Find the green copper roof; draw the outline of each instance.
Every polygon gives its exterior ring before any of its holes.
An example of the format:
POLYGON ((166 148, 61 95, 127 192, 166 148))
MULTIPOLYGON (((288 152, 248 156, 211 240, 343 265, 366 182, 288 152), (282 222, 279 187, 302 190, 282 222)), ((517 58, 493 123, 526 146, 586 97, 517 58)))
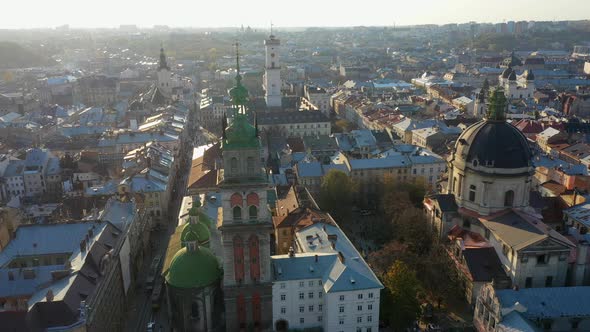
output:
POLYGON ((232 123, 226 130, 226 137, 223 141, 223 148, 260 148, 260 142, 255 127, 249 123, 248 118, 246 114, 239 113, 236 114, 232 123))
POLYGON ((209 243, 210 236, 210 232, 208 228, 205 224, 200 222, 196 223, 189 223, 185 224, 182 231, 180 239, 182 244, 187 242, 194 241, 201 245, 205 245, 209 243))
POLYGON ((491 97, 489 98, 488 115, 488 121, 505 121, 505 111, 507 104, 507 100, 502 89, 497 88, 492 91, 491 97))
POLYGON ((222 271, 217 259, 208 248, 200 247, 196 250, 188 251, 186 247, 179 250, 172 259, 169 269, 165 274, 165 279, 168 284, 180 288, 201 288, 212 284, 222 277, 222 271))

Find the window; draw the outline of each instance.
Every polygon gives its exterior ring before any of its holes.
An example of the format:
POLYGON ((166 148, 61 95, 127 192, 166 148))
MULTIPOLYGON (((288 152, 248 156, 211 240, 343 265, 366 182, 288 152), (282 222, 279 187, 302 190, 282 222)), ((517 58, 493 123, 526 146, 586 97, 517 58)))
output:
POLYGON ((551 320, 547 320, 543 322, 543 329, 547 331, 550 330, 551 330, 552 326, 552 322, 551 320))
POLYGON ((308 312, 313 312, 314 310, 314 306, 312 305, 311 304, 308 308, 308 312))
POLYGON ((344 301, 345 297, 344 295, 340 295, 339 299, 340 301, 344 301))
POLYGON ((281 283, 280 286, 281 289, 285 289, 286 288, 286 284, 285 283, 281 283))
POLYGON ((304 306, 299 306, 299 311, 300 313, 304 313, 304 306))
POLYGON ((372 332, 372 331, 371 327, 367 327, 366 330, 366 332, 372 332))
POLYGON ((514 191, 512 190, 508 190, 510 191, 506 191, 504 199, 504 205, 505 207, 509 207, 513 206, 514 196, 514 191))
POLYGON ((304 324, 304 319, 302 316, 300 319, 300 324, 304 324))
POLYGON ((543 255, 538 255, 537 258, 537 264, 546 264, 547 262, 547 257, 544 253, 543 255))
POLYGON ((343 313, 344 311, 344 306, 339 306, 339 313, 343 313))
POLYGON ((357 323, 362 323, 362 316, 358 316, 357 319, 357 323))
POLYGON ((253 205, 249 207, 249 219, 256 219, 257 217, 257 207, 253 205))
POLYGON ((368 294, 368 298, 373 298, 373 293, 372 292, 368 294))
POLYGON ((301 292, 299 294, 299 299, 304 299, 304 294, 305 293, 301 292))
POLYGON ((309 299, 313 299, 314 297, 314 292, 310 292, 309 291, 308 296, 309 299))
POLYGON ((469 201, 474 202, 475 202, 476 194, 476 186, 474 185, 470 185, 469 190, 469 201))
POLYGON ((323 308, 323 306, 324 305, 320 304, 318 306, 318 311, 321 312, 322 312, 323 308))
POLYGON ((254 159, 253 157, 248 157, 247 160, 247 170, 248 174, 253 174, 255 170, 254 159))
POLYGON ((367 307, 367 310, 372 310, 373 305, 371 304, 370 303, 367 307))
POLYGON ((280 311, 282 315, 283 314, 286 314, 286 307, 281 307, 280 311))
POLYGON ((357 298, 360 299, 358 300, 363 299, 363 294, 361 293, 357 295, 357 298))
POLYGON ((322 298, 323 296, 323 292, 321 291, 319 292, 318 293, 318 298, 322 298))
POLYGON ((370 315, 368 316, 367 317, 367 322, 372 322, 372 316, 370 315))
POLYGON ((299 286, 300 288, 304 287, 304 282, 302 281, 299 282, 299 286))
POLYGON ((344 325, 344 319, 343 318, 339 318, 339 325, 344 325))
POLYGON ((525 288, 531 288, 532 286, 532 279, 533 281, 532 277, 527 277, 525 281, 525 288))
POLYGON ((241 220, 242 216, 241 207, 239 206, 235 206, 233 209, 233 216, 234 220, 241 220))
POLYGON ((579 321, 578 320, 575 320, 571 321, 571 328, 573 329, 577 329, 579 325, 579 321))
POLYGON ((280 297, 281 302, 282 301, 286 301, 286 294, 281 294, 280 297))
POLYGON ((357 311, 362 311, 362 305, 358 305, 357 307, 357 311))
POLYGON ((551 276, 547 276, 545 282, 545 287, 552 287, 552 285, 553 277, 551 276))
POLYGON ((308 284, 309 287, 313 287, 314 285, 314 281, 309 281, 308 284))
POLYGON ((357 327, 356 331, 358 332, 362 332, 362 328, 358 327, 357 327))
POLYGON ((238 162, 236 157, 232 157, 234 158, 231 158, 230 163, 231 172, 233 173, 237 173, 238 169, 238 162))
POLYGON ((318 316, 317 320, 319 321, 317 322, 322 322, 323 318, 323 316, 318 316))
POLYGON ((321 286, 322 284, 322 280, 318 280, 318 286, 321 286))

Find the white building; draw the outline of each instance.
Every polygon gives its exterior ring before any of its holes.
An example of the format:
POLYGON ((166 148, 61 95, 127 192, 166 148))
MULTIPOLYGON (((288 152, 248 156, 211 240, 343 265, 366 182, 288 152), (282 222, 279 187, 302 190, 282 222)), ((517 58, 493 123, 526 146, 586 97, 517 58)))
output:
POLYGON ((317 223, 297 231, 294 240, 296 248, 289 254, 272 256, 274 280, 273 285, 273 321, 276 329, 283 327, 290 329, 321 328, 325 331, 360 331, 365 332, 378 331, 380 292, 383 286, 359 253, 339 227, 329 224, 317 223))
POLYGON ((305 97, 308 101, 320 111, 324 114, 329 117, 330 115, 330 101, 331 95, 324 89, 319 87, 311 86, 306 85, 304 89, 305 97))
POLYGON ((280 40, 271 34, 268 39, 265 40, 266 62, 265 71, 263 81, 263 88, 265 91, 265 100, 268 108, 280 108, 282 104, 281 88, 282 84, 280 75, 281 65, 280 67, 279 56, 280 40))
POLYGON ((532 70, 528 70, 524 71, 521 75, 517 75, 516 71, 510 67, 507 67, 504 71, 499 77, 499 84, 504 90, 505 96, 509 99, 523 99, 532 98, 534 94, 535 90, 535 77, 532 70))

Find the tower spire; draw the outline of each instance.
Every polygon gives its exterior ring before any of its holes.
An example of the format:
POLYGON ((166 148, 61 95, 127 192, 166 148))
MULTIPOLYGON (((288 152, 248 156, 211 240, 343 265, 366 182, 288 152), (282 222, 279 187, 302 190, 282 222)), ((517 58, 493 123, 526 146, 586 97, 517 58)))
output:
POLYGON ((236 78, 236 85, 230 91, 230 95, 232 102, 237 109, 237 113, 241 113, 245 114, 246 110, 246 105, 248 98, 248 91, 241 83, 242 78, 240 74, 239 57, 239 44, 237 41, 234 45, 236 48, 236 67, 237 71, 236 78))
POLYGON ((501 88, 497 88, 492 91, 489 99, 488 114, 488 121, 505 121, 505 110, 507 106, 507 100, 505 96, 504 92, 501 88))
POLYGON ((170 70, 169 69, 167 62, 166 57, 163 46, 163 43, 161 43, 160 55, 159 66, 159 70, 164 69, 170 70))

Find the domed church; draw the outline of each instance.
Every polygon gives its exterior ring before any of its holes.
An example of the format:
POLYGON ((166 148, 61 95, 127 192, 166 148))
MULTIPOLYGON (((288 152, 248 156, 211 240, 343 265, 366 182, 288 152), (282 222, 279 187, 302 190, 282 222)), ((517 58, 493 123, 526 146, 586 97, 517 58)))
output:
POLYGON ((507 101, 504 91, 497 87, 490 94, 487 117, 464 130, 456 142, 454 151, 448 159, 447 170, 448 179, 442 186, 442 193, 425 197, 424 205, 429 221, 440 237, 451 241, 450 251, 457 262, 466 262, 457 268, 463 276, 467 299, 473 304, 483 283, 492 282, 496 288, 520 287, 524 288, 565 286, 567 276, 567 257, 574 246, 568 239, 542 222, 541 217, 529 204, 532 177, 534 173, 528 141, 522 133, 504 118, 507 101))
POLYGON ((210 233, 209 228, 211 223, 207 216, 199 209, 199 201, 195 201, 196 205, 189 210, 189 222, 183 225, 178 226, 170 241, 163 271, 163 275, 165 280, 168 312, 172 326, 175 331, 218 331, 222 329, 222 316, 223 298, 220 286, 223 273, 220 263, 209 248, 210 233))
POLYGON ((447 194, 453 194, 458 207, 469 209, 481 215, 488 215, 501 210, 512 207, 523 208, 529 206, 529 194, 532 176, 534 172, 531 159, 531 153, 526 137, 515 127, 506 121, 505 116, 506 99, 501 89, 496 89, 490 97, 488 118, 478 122, 465 130, 456 142, 454 151, 448 161, 448 184, 443 192, 447 194))
MULTIPOLYGON (((525 208, 529 206, 529 194, 531 187, 531 180, 534 173, 531 151, 526 138, 516 127, 506 121, 505 114, 507 102, 504 92, 501 88, 496 88, 490 94, 488 105, 488 112, 486 118, 465 129, 456 142, 454 150, 447 162, 447 169, 448 179, 446 183, 442 183, 441 194, 433 196, 426 201, 436 199, 449 212, 454 211, 470 216, 488 216, 500 211, 511 208, 525 208)), ((441 236, 445 236, 454 225, 462 222, 458 221, 452 222, 448 220, 440 224, 439 231, 441 236)), ((454 220, 460 220, 465 219, 455 214, 454 220)))

